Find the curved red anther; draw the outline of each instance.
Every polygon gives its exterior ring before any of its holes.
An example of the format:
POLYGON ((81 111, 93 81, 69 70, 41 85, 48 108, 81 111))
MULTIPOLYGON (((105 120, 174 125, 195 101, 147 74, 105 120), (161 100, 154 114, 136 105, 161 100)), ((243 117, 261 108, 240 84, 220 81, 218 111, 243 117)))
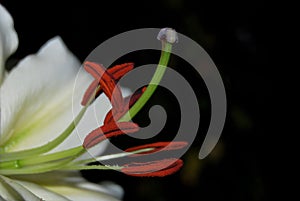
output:
POLYGON ((125 101, 125 104, 129 104, 129 107, 133 106, 134 103, 135 105, 135 103, 142 95, 145 91, 147 87, 144 87, 138 90, 132 95, 124 98, 125 99, 124 103, 125 101))
POLYGON ((111 109, 106 115, 104 120, 104 124, 110 124, 118 121, 126 112, 124 109, 123 112, 119 112, 114 110, 115 109, 111 109))
POLYGON ((141 96, 146 89, 146 87, 142 87, 144 88, 138 90, 132 95, 124 98, 124 109, 126 110, 120 111, 122 112, 114 110, 114 108, 111 109, 107 114, 104 121, 104 124, 110 123, 114 121, 118 121, 128 110, 125 109, 130 109, 141 96), (125 108, 128 104, 129 108, 125 108))
MULTIPOLYGON (((100 87, 98 88, 98 87, 100 83, 101 75, 100 75, 96 72, 95 71, 88 68, 85 68, 95 79, 90 85, 86 91, 82 100, 81 104, 84 106, 86 105, 91 98, 97 98, 103 91, 104 90, 100 87), (98 89, 96 92, 97 87, 98 89)), ((134 68, 134 64, 132 63, 123 63, 125 64, 116 65, 106 70, 112 76, 115 81, 116 82, 120 80, 123 76, 134 68)), ((92 63, 94 62, 90 62, 88 63, 92 63)), ((100 65, 98 64, 97 64, 95 65, 100 65)))
POLYGON ((171 159, 166 159, 154 161, 138 163, 132 163, 124 165, 124 167, 120 170, 124 173, 128 175, 140 177, 163 177, 169 175, 170 175, 176 172, 182 167, 183 163, 183 161, 179 159, 173 158, 169 158, 171 159))
POLYGON ((107 69, 107 70, 113 77, 116 81, 119 81, 123 76, 134 68, 134 63, 126 63, 122 64, 116 65, 112 67, 107 69))
POLYGON ((94 146, 104 140, 115 136, 137 132, 139 130, 139 126, 137 124, 130 122, 119 122, 121 123, 116 123, 106 124, 94 130, 90 133, 88 134, 84 140, 83 147, 86 149, 90 148, 94 146))
MULTIPOLYGON (((85 61, 84 66, 85 70, 93 76, 99 83, 103 91, 110 100, 112 105, 116 110, 121 111, 122 111, 123 105, 123 99, 121 91, 115 80, 111 74, 100 64, 98 64, 93 62, 85 61)), ((92 91, 87 91, 86 94, 84 103, 88 100, 90 100, 86 97, 90 97, 95 91, 91 92, 92 91)), ((90 90, 95 90, 95 83, 92 83, 93 85, 90 90)))

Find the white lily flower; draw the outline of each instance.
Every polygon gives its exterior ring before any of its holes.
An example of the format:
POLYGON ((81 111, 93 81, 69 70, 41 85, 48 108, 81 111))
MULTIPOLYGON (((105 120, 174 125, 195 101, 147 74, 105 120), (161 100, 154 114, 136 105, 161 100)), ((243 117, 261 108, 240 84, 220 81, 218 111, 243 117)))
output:
MULTIPOLYGON (((16 49, 18 45, 18 38, 13 26, 13 21, 10 15, 4 7, 0 4, 0 96, 1 100, 0 167, 0 200, 58 200, 119 200, 122 196, 122 188, 116 185, 102 186, 85 181, 79 175, 74 172, 70 173, 54 171, 34 175, 14 175, 14 171, 18 171, 18 160, 10 160, 15 162, 15 169, 11 165, 9 160, 5 161, 6 156, 12 159, 16 156, 14 153, 21 153, 28 162, 33 164, 37 161, 32 160, 26 152, 28 150, 41 147, 54 139, 64 132, 67 126, 73 123, 74 118, 80 110, 80 102, 84 91, 93 80, 88 74, 76 80, 83 89, 77 94, 73 96, 73 88, 77 73, 80 67, 80 63, 74 55, 68 51, 61 38, 57 37, 50 40, 39 50, 37 54, 28 56, 17 64, 6 76, 4 65, 6 60, 16 49)), ((76 134, 74 130, 64 143, 54 149, 48 149, 53 153, 81 145, 83 136, 100 125, 95 119, 89 117, 94 114, 88 109, 78 127, 76 134)), ((99 104, 95 107, 99 116, 103 116, 110 108, 109 101, 100 98, 93 104, 99 104)), ((101 152, 105 148, 105 144, 97 145, 97 152, 101 152)), ((33 172, 28 171, 28 174, 35 173, 33 168, 33 172)))
POLYGON ((164 74, 170 55, 170 51, 177 36, 175 31, 170 29, 163 29, 159 34, 158 38, 162 43, 162 52, 159 63, 149 86, 137 91, 129 98, 124 96, 129 91, 121 91, 117 82, 128 72, 134 68, 133 63, 126 63, 106 69, 100 64, 89 61, 84 62, 84 72, 78 74, 81 64, 77 59, 66 47, 60 37, 56 37, 48 41, 36 54, 28 56, 17 64, 10 72, 6 72, 4 68, 6 60, 16 49, 18 45, 18 38, 13 26, 13 21, 7 10, 0 5, 0 109, 1 113, 0 136, 0 200, 23 200, 27 201, 44 200, 48 201, 71 200, 94 200, 113 201, 121 199, 123 192, 122 188, 114 184, 97 185, 84 180, 76 170, 96 169, 101 170, 118 170, 128 175, 135 176, 155 176, 162 177, 172 174, 180 169, 183 163, 180 159, 171 157, 154 161, 140 162, 133 161, 129 163, 112 165, 106 164, 87 165, 88 163, 126 157, 130 155, 134 158, 140 153, 144 155, 160 150, 164 151, 180 149, 188 144, 184 142, 158 142, 129 148, 124 151, 99 156, 107 146, 107 138, 138 132, 140 127, 130 119, 139 112, 154 92, 164 74), (102 91, 108 97, 98 97, 102 91))

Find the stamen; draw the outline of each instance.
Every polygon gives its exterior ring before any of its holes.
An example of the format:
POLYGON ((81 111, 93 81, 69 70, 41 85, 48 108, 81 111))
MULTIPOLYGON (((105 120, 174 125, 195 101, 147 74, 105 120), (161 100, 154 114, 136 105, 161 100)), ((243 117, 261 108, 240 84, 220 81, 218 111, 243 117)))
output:
POLYGON ((146 91, 147 87, 144 87, 138 90, 131 96, 125 97, 125 104, 129 104, 129 108, 130 107, 134 104, 135 104, 135 103, 142 95, 145 91, 146 91))
POLYGON ((108 124, 118 121, 118 119, 120 119, 126 111, 121 113, 114 110, 114 108, 112 108, 107 114, 104 121, 104 125, 107 124, 108 124))
MULTIPOLYGON (((112 105, 117 111, 121 111, 123 107, 123 99, 121 91, 119 87, 116 83, 112 75, 100 64, 88 61, 84 63, 84 67, 86 71, 92 75, 99 83, 103 91, 110 100, 112 105)), ((94 94, 94 90, 92 93, 88 91, 88 95, 94 94)), ((93 85, 91 88, 95 90, 94 85, 96 85, 92 83, 93 85)), ((87 96, 84 96, 85 101, 90 99, 87 99, 87 96)))
MULTIPOLYGON (((125 64, 117 65, 116 65, 108 69, 107 68, 108 73, 112 75, 115 81, 116 82, 120 80, 123 76, 134 68, 134 64, 132 63, 123 63, 125 64)), ((95 91, 99 85, 99 80, 97 79, 93 81, 88 88, 85 93, 81 103, 84 107, 93 96, 94 100, 96 98, 103 92, 103 90, 100 86, 96 93, 95 91)))
POLYGON ((134 63, 123 63, 125 64, 116 65, 112 67, 107 69, 108 73, 112 74, 114 79, 117 81, 119 81, 123 76, 134 68, 134 63))
MULTIPOLYGON (((121 112, 115 111, 113 107, 107 114, 104 121, 104 124, 112 123, 113 121, 117 121, 128 111, 124 110, 121 112)), ((141 88, 143 89, 138 90, 131 96, 126 97, 124 100, 124 106, 128 104, 130 109, 132 105, 136 104, 135 103, 141 96, 146 89, 146 87, 141 88)))
POLYGON ((165 151, 176 150, 181 149, 188 145, 188 143, 184 141, 173 141, 171 142, 159 142, 143 145, 138 146, 129 148, 124 151, 129 152, 131 152, 136 151, 142 149, 149 148, 153 148, 153 150, 146 152, 140 153, 142 154, 135 154, 130 156, 137 156, 147 154, 154 153, 162 149, 165 151))
POLYGON ((182 167, 183 163, 183 161, 179 159, 173 158, 169 158, 171 159, 166 159, 148 162, 138 163, 132 163, 124 165, 121 171, 126 174, 131 176, 146 177, 163 177, 169 175, 170 175, 176 172, 182 167))
POLYGON ((137 124, 130 122, 121 122, 119 123, 114 123, 106 124, 94 130, 90 133, 88 134, 84 140, 83 147, 86 149, 88 149, 99 143, 104 140, 112 137, 115 136, 137 132, 139 130, 139 126, 137 124))

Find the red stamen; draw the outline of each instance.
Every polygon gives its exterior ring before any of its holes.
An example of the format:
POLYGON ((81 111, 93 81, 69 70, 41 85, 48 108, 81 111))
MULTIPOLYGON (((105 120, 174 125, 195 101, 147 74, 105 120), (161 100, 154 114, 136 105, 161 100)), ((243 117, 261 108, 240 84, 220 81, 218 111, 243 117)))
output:
POLYGON ((171 142, 159 142, 143 145, 138 146, 129 148, 124 151, 129 152, 130 152, 139 150, 147 148, 153 148, 153 150, 141 153, 142 154, 136 154, 130 156, 136 156, 153 153, 158 151, 162 149, 164 150, 162 151, 166 151, 182 149, 184 147, 188 145, 188 143, 184 141, 173 141, 171 142))
POLYGON ((112 108, 106 115, 105 119, 104 120, 104 124, 110 124, 114 122, 116 122, 124 115, 126 111, 125 110, 122 112, 118 112, 113 109, 115 108, 112 108))
POLYGON ((86 149, 90 148, 104 140, 112 137, 115 136, 137 132, 139 130, 139 126, 137 124, 130 122, 119 122, 121 123, 116 123, 106 124, 94 130, 90 133, 88 134, 84 140, 83 147, 86 149))
POLYGON ((123 76, 134 68, 134 64, 132 63, 123 63, 125 64, 116 65, 106 70, 111 74, 112 74, 114 79, 117 81, 119 81, 123 76))
MULTIPOLYGON (((116 65, 106 70, 113 76, 113 77, 116 82, 120 80, 123 76, 134 68, 134 64, 132 63, 123 63, 125 64, 117 65, 116 65)), ((81 103, 84 107, 92 97, 94 94, 94 98, 97 98, 103 91, 101 86, 95 94, 95 91, 99 84, 99 80, 97 79, 93 81, 88 88, 85 93, 81 103)))
POLYGON ((128 104, 129 102, 129 107, 131 107, 134 103, 135 105, 135 103, 142 95, 143 94, 147 87, 143 87, 143 88, 138 90, 131 96, 125 97, 125 104, 128 104))
MULTIPOLYGON (((118 121, 127 111, 128 110, 124 110, 121 112, 115 111, 113 107, 107 114, 104 121, 104 124, 110 123, 114 121, 118 121), (114 113, 114 117, 113 115, 114 113)), ((125 105, 129 104, 129 108, 138 100, 146 89, 146 87, 144 87, 140 90, 138 90, 131 96, 129 96, 124 99, 124 105, 125 105)))
MULTIPOLYGON (((116 110, 121 111, 122 109, 123 103, 123 99, 121 91, 116 83, 116 82, 113 76, 100 64, 88 61, 84 63, 84 67, 87 72, 91 74, 100 85, 103 91, 110 100, 113 106, 116 110)), ((95 87, 95 81, 94 81, 84 96, 82 103, 84 105, 86 104, 94 93, 96 88, 95 87)), ((115 72, 119 72, 118 74, 118 78, 120 76, 120 72, 121 71, 115 70, 115 72)), ((99 94, 100 92, 101 91, 96 92, 99 94)), ((119 69, 120 67, 116 68, 119 69)))
POLYGON ((124 168, 121 169, 122 172, 128 175, 142 177, 163 177, 169 175, 170 175, 176 172, 182 167, 183 163, 183 161, 179 159, 173 158, 169 158, 171 159, 166 159, 155 161, 140 163, 133 163, 124 165, 124 168))

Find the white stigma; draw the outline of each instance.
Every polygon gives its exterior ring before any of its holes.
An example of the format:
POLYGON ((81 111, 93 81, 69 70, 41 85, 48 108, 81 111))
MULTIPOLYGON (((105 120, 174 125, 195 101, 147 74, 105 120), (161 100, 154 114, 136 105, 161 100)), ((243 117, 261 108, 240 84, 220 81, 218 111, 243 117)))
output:
POLYGON ((163 30, 162 28, 158 34, 157 39, 162 41, 163 40, 167 42, 172 44, 176 42, 177 44, 178 42, 178 35, 176 31, 174 29, 170 28, 163 28, 163 30))

